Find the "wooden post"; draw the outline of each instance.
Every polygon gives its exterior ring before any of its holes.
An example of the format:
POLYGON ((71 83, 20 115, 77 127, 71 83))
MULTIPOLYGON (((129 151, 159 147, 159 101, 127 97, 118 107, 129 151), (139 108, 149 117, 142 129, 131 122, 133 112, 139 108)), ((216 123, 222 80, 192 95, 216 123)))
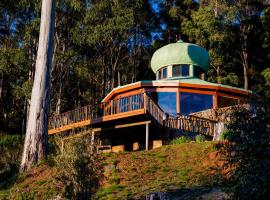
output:
POLYGON ((147 103, 146 100, 147 102, 147 97, 146 93, 143 93, 143 94, 144 108, 146 112, 147 108, 147 103))
POLYGON ((91 153, 95 152, 94 151, 94 141, 95 137, 95 133, 92 129, 91 136, 91 153))
POLYGON ((146 137, 145 150, 149 150, 149 125, 147 122, 146 127, 146 137))
POLYGON ((92 131, 91 138, 91 145, 94 145, 94 131, 92 131))

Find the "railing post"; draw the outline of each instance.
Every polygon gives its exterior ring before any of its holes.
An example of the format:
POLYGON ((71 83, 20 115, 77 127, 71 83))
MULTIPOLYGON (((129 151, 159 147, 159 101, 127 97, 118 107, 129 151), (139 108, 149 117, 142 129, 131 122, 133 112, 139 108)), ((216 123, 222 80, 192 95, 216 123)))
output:
POLYGON ((149 123, 147 123, 146 126, 146 138, 145 149, 146 151, 149 150, 149 123))
POLYGON ((147 97, 146 93, 143 93, 143 100, 145 112, 147 109, 147 103, 146 100, 147 102, 147 97))

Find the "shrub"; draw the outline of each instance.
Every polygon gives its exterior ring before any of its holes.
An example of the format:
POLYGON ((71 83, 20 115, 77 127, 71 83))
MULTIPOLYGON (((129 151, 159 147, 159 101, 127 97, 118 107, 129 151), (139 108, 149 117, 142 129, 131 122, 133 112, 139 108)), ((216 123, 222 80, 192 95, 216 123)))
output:
POLYGON ((187 143, 191 141, 190 138, 189 138, 185 136, 181 136, 179 137, 178 137, 174 139, 169 143, 172 144, 178 144, 187 143))
POLYGON ((222 133, 221 138, 221 140, 225 140, 229 139, 232 134, 233 134, 231 130, 226 130, 222 133))
POLYGON ((204 135, 198 134, 200 135, 196 135, 195 139, 196 143, 200 143, 205 141, 206 139, 204 135))
POLYGON ((16 147, 23 142, 22 141, 22 140, 20 135, 14 135, 4 134, 0 134, 0 147, 16 147))
POLYGON ((23 145, 23 139, 18 135, 0 134, 0 183, 0 187, 2 188, 6 187, 13 182, 16 178, 18 174, 18 168, 21 155, 21 153, 23 145))
POLYGON ((60 169, 61 172, 59 176, 60 181, 65 185, 64 192, 64 196, 70 199, 90 199, 91 195, 98 185, 98 180, 101 173, 100 169, 101 169, 99 157, 95 152, 97 151, 91 151, 89 144, 90 142, 86 139, 77 139, 65 144, 65 148, 63 153, 56 156, 55 160, 56 164, 60 169))
POLYGON ((231 121, 227 128, 229 130, 223 133, 226 142, 222 142, 217 145, 218 150, 224 162, 224 171, 226 171, 225 182, 228 186, 227 189, 230 194, 232 194, 232 199, 268 199, 270 190, 270 135, 270 110, 268 104, 264 105, 253 105, 251 110, 240 108, 234 112, 231 118, 231 121))

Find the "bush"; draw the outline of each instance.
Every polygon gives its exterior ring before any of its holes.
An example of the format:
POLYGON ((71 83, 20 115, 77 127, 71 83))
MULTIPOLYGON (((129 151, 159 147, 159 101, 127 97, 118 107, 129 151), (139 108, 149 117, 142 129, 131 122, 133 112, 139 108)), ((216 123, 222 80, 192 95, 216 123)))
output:
POLYGON ((231 130, 226 130, 222 133, 221 138, 221 140, 225 140, 229 139, 232 134, 233 134, 231 130))
POLYGON ((14 135, 4 134, 0 134, 0 146, 1 148, 16 147, 22 143, 22 140, 20 135, 14 135))
POLYGON ((64 196, 70 199, 90 199, 91 195, 98 185, 99 176, 101 173, 100 168, 101 170, 100 161, 98 155, 91 150, 89 144, 91 143, 86 139, 75 139, 65 144, 65 148, 63 153, 56 156, 55 160, 56 164, 60 169, 61 173, 59 177, 60 181, 65 185, 64 192, 64 196))
POLYGON ((8 186, 9 184, 13 182, 18 174, 18 168, 22 150, 23 146, 23 139, 18 135, 0 134, 0 184, 0 188, 4 188, 8 186))
POLYGON ((226 142, 222 142, 217 145, 218 150, 224 162, 224 170, 226 173, 224 181, 228 185, 227 189, 230 194, 232 194, 232 199, 268 199, 270 190, 270 135, 270 113, 269 104, 263 105, 253 105, 252 110, 249 110, 242 108, 234 112, 230 123, 227 128, 229 130, 224 132, 223 136, 226 140, 226 142))
POLYGON ((195 139, 196 143, 200 143, 206 141, 206 139, 204 135, 198 134, 200 135, 196 135, 195 139))
POLYGON ((169 143, 172 144, 178 144, 187 143, 191 141, 190 138, 189 138, 185 136, 181 136, 179 137, 178 137, 174 139, 169 143))

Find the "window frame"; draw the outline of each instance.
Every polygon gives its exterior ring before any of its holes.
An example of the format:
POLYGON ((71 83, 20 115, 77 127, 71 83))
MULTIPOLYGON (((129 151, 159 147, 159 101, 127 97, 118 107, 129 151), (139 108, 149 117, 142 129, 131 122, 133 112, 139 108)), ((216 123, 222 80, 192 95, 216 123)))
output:
POLYGON ((172 77, 189 77, 190 75, 190 64, 178 64, 176 65, 172 65, 172 77), (174 75, 174 69, 177 68, 178 68, 179 71, 177 72, 181 72, 177 75, 174 75), (187 68, 188 70, 187 75, 183 75, 184 68, 187 68))
POLYGON ((157 80, 163 80, 168 78, 168 66, 167 66, 160 68, 157 72, 157 80), (166 77, 164 77, 164 70, 166 70, 166 77))
MULTIPOLYGON (((179 111, 181 115, 189 115, 191 113, 195 113, 193 112, 191 112, 187 114, 188 113, 183 113, 183 112, 182 108, 185 106, 180 103, 184 100, 183 99, 182 94, 185 93, 189 94, 189 95, 193 94, 191 95, 206 95, 211 96, 211 104, 212 104, 210 108, 206 108, 205 110, 209 109, 213 109, 214 107, 214 94, 210 93, 203 93, 188 91, 180 91, 178 95, 179 95, 179 105, 180 109, 179 111)), ((199 110, 201 111, 195 111, 196 114, 196 112, 200 112, 204 110, 199 110)))

